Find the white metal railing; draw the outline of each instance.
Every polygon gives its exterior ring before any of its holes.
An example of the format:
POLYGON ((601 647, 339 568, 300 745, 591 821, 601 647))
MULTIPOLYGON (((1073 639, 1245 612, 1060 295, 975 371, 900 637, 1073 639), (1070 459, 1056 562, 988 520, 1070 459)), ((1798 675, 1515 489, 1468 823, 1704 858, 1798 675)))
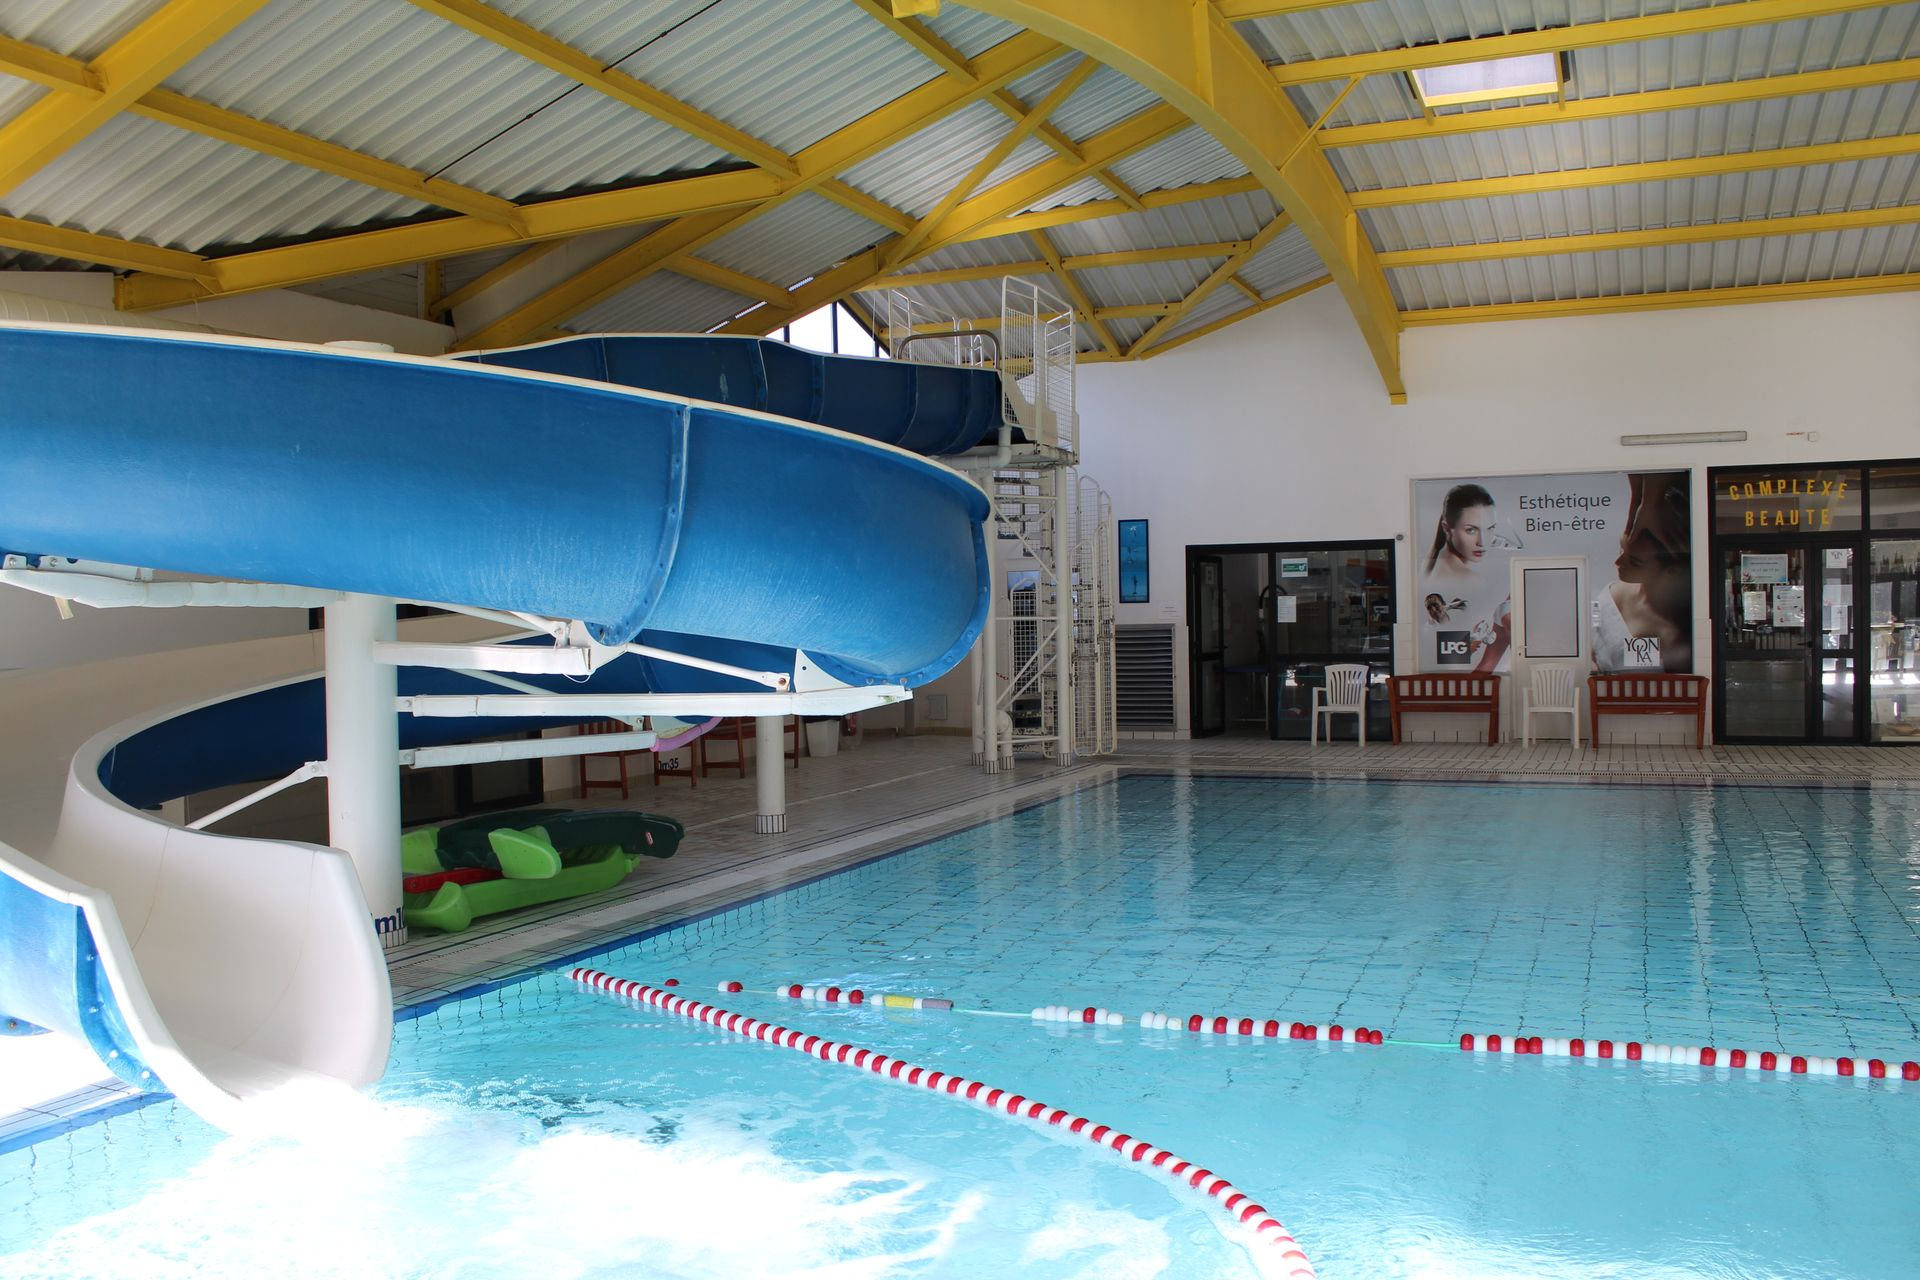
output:
POLYGON ((1076 710, 1074 718, 1078 754, 1095 755, 1111 753, 1117 746, 1113 549, 1111 499, 1091 477, 1078 478, 1074 517, 1075 594, 1073 691, 1076 710))
POLYGON ((935 307, 900 288, 885 292, 882 313, 887 349, 892 358, 970 368, 992 368, 998 363, 998 338, 992 331, 975 327, 974 321, 935 307))
POLYGON ((1073 454, 1077 446, 1076 391, 1076 327, 1073 307, 1032 278, 1009 276, 1003 279, 999 364, 1007 418, 1020 424, 1031 441, 1073 454))

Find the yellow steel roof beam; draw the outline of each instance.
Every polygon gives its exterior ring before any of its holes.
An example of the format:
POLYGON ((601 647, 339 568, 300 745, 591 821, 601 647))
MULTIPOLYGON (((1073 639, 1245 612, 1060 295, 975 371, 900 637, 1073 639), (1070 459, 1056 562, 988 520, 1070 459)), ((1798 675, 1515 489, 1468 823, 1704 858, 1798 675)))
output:
POLYGON ((1282 232, 1292 225, 1293 219, 1283 212, 1266 225, 1240 250, 1219 266, 1131 345, 1126 353, 1131 357, 1137 357, 1150 350, 1186 317, 1196 306, 1229 280, 1282 232))
POLYGON ((1471 199, 1481 199, 1615 185, 1679 180, 1736 173, 1835 164, 1896 157, 1920 152, 1920 133, 1826 144, 1564 170, 1353 192, 1354 207, 1365 209, 1471 199))
POLYGON ((904 233, 912 228, 915 220, 909 215, 839 180, 822 183, 817 193, 897 234, 904 233))
POLYGON ((267 0, 171 0, 86 66, 100 88, 46 94, 0 128, 0 195, 6 194, 153 88, 264 5, 267 0))
POLYGON ((1334 148, 1462 135, 1487 131, 1686 110, 1777 98, 1877 87, 1920 79, 1920 57, 1877 62, 1858 66, 1673 89, 1609 95, 1559 103, 1491 109, 1323 129, 1316 137, 1320 146, 1334 148))
POLYGON ((724 334, 767 334, 856 290, 862 280, 869 279, 880 273, 882 246, 876 246, 836 266, 790 294, 786 302, 757 309, 722 326, 717 332, 724 334))
POLYGON ((250 292, 394 267, 498 247, 656 221, 721 208, 733 208, 767 199, 777 193, 780 179, 763 171, 745 170, 663 182, 524 206, 525 235, 499 224, 464 215, 397 227, 338 236, 214 259, 215 280, 194 285, 139 274, 116 281, 116 306, 131 311, 179 305, 207 297, 250 292))
MULTIPOLYGON (((339 237, 218 259, 214 283, 191 286, 141 274, 117 282, 115 304, 129 311, 177 305, 197 298, 280 287, 502 246, 748 206, 767 207, 775 199, 819 186, 844 168, 880 150, 1060 53, 1057 43, 1025 33, 990 49, 978 60, 984 70, 980 84, 959 87, 941 79, 916 90, 806 149, 796 158, 811 175, 792 182, 764 170, 711 174, 529 204, 521 209, 528 229, 524 236, 468 216, 339 237)), ((564 314, 542 318, 508 338, 509 342, 566 318, 564 314)), ((700 240, 673 251, 696 248, 700 240)), ((709 222, 706 234, 718 234, 709 222)))
POLYGON ((1352 5, 1364 0, 1214 0, 1215 6, 1222 16, 1230 21, 1238 21, 1277 16, 1286 16, 1322 9, 1352 5))
POLYGON ((1087 325, 1102 348, 1117 356, 1120 352, 1119 344, 1107 328, 1101 316, 1073 275, 1054 245, 1043 230, 1035 230, 1030 236, 1042 253, 1052 274, 1068 297, 1069 301, 1087 325))
MULTIPOLYGON (((1061 256, 1061 266, 1069 272, 1108 267, 1121 267, 1163 262, 1226 257, 1242 252, 1249 241, 1229 241, 1188 244, 1163 247, 1061 256)), ((995 279, 1005 275, 1043 274, 1055 268, 1047 260, 1033 260, 933 271, 898 273, 881 277, 863 287, 873 288, 912 287, 995 279)))
POLYGON ((1259 291, 1237 274, 1228 279, 1228 284, 1234 287, 1256 303, 1266 301, 1259 291))
POLYGON ((1903 225, 1920 220, 1920 206, 1893 206, 1836 213, 1746 220, 1737 222, 1698 224, 1630 231, 1544 237, 1517 241, 1500 241, 1381 253, 1382 267, 1394 269, 1581 253, 1595 253, 1756 238, 1867 229, 1903 225))
POLYGON ((750 299, 770 304, 784 303, 790 295, 785 287, 719 265, 683 252, 667 259, 663 266, 670 272, 735 293, 750 299))
POLYGON ((1248 169, 1290 214, 1329 269, 1354 315, 1392 400, 1404 401, 1405 387, 1400 368, 1398 310, 1343 185, 1317 147, 1298 147, 1308 127, 1278 82, 1228 21, 1210 6, 1134 3, 1087 4, 1082 0, 966 0, 966 4, 1077 47, 1148 87, 1213 136, 1248 169))
POLYGON ((968 83, 941 76, 806 148, 796 158, 802 173, 750 208, 718 216, 699 213, 660 229, 573 278, 554 286, 456 344, 461 349, 507 345, 525 341, 527 335, 571 318, 597 302, 637 282, 678 254, 694 252, 800 192, 819 188, 847 168, 879 152, 1058 55, 1060 46, 1044 37, 1024 32, 985 52, 976 62, 977 77, 968 83))
POLYGON ((565 247, 569 242, 564 239, 554 239, 535 243, 440 299, 437 309, 448 314, 548 255, 565 247))
POLYGON ((1253 305, 1161 342, 1143 355, 1141 359, 1149 359, 1283 304, 1332 282, 1331 276, 1324 276, 1270 297, 1261 299, 1253 305))
POLYGON ((1638 17, 1585 23, 1530 32, 1485 37, 1278 64, 1270 68, 1273 78, 1284 86, 1497 59, 1705 34, 1735 28, 1814 18, 1845 12, 1887 6, 1893 0, 1745 0, 1739 3, 1638 17))
POLYGON ((946 217, 990 175, 1079 87, 1098 65, 1090 59, 1083 58, 1044 98, 1011 127, 933 207, 930 211, 918 220, 912 229, 888 246, 889 265, 903 261, 925 242, 946 217))
MULTIPOLYGON (((1122 200, 1106 200, 1066 206, 1032 213, 1016 214, 954 237, 953 242, 967 242, 1117 216, 1136 211, 1122 200)), ((1168 207, 1236 194, 1243 194, 1263 190, 1260 182, 1250 175, 1144 193, 1139 197, 1141 205, 1148 210, 1168 207)))
POLYGON ((952 76, 967 82, 975 81, 977 77, 969 60, 915 17, 896 17, 889 0, 849 0, 852 4, 886 27, 938 67, 943 75, 952 76))
MULTIPOLYGON (((511 226, 519 225, 517 210, 512 202, 225 109, 157 87, 128 105, 128 111, 167 125, 425 202, 511 226)), ((15 72, 19 60, 32 55, 40 69, 60 74, 49 78, 53 88, 98 93, 98 80, 83 62, 18 42, 0 42, 0 72, 15 72)))
POLYGON ((1102 168, 1189 128, 1187 117, 1169 103, 1146 109, 1083 142, 1081 162, 1055 158, 957 204, 933 229, 918 257, 979 227, 1014 213, 1102 168))
POLYGON ((794 158, 730 125, 627 74, 601 64, 599 60, 477 0, 410 0, 415 6, 611 98, 781 176, 792 178, 800 172, 794 158))
POLYGON ((129 106, 133 113, 263 154, 519 230, 525 227, 514 202, 334 144, 165 90, 154 90, 129 106))
POLYGON ((149 272, 189 280, 211 279, 215 270, 211 261, 199 255, 50 225, 26 219, 0 216, 0 245, 44 255, 78 260, 116 268, 149 272))
POLYGON ((79 90, 91 93, 101 93, 104 87, 100 77, 79 60, 0 34, 0 72, 58 90, 79 90))
POLYGON ((1403 313, 1403 321, 1408 327, 1602 314, 1865 295, 1920 290, 1920 272, 1828 280, 1573 299, 1415 310, 1403 313))

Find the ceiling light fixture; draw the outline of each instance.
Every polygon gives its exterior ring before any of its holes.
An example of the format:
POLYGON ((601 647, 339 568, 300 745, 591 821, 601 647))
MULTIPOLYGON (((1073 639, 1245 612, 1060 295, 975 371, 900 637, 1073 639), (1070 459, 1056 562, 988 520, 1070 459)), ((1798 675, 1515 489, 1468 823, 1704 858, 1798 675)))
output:
POLYGON ((1746 442, 1749 434, 1743 430, 1684 432, 1622 435, 1619 439, 1622 446, 1727 443, 1746 442))

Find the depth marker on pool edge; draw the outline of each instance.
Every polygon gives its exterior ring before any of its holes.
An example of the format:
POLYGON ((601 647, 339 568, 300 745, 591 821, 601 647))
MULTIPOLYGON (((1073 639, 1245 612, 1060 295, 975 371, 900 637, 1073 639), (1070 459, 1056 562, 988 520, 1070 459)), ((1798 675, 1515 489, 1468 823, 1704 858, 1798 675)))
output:
POLYGON ((1316 1280, 1313 1266, 1285 1226, 1226 1179, 1130 1135, 1046 1104, 959 1076, 930 1070, 865 1049, 781 1027, 582 966, 568 969, 568 976, 583 985, 643 1002, 670 1013, 831 1062, 869 1070, 875 1074, 983 1105, 992 1111, 1062 1129, 1161 1172, 1218 1203, 1235 1222, 1251 1231, 1254 1240, 1278 1250, 1292 1280, 1316 1280))

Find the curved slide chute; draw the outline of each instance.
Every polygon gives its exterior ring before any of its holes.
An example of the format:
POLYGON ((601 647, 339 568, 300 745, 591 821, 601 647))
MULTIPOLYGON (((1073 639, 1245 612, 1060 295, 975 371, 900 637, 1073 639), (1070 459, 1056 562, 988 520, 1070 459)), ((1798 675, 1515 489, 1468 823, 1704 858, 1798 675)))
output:
MULTIPOLYGON (((48 556, 576 620, 599 645, 638 643, 752 670, 793 672, 802 659, 844 686, 919 685, 953 667, 980 632, 988 588, 984 495, 961 475, 886 441, 963 448, 992 431, 977 382, 869 360, 874 389, 848 370, 827 414, 813 374, 806 422, 758 409, 798 403, 765 396, 745 408, 552 371, 213 337, 0 323, 0 550, 39 563, 48 556), (944 423, 935 409, 941 384, 959 398, 944 423), (865 404, 860 436, 818 423, 849 420, 865 404)), ((354 868, 345 853, 316 845, 220 836, 171 825, 142 809, 182 795, 325 757, 321 682, 309 678, 162 714, 97 735, 72 761, 58 834, 43 861, 0 844, 0 1027, 57 1029, 85 1038, 117 1072, 138 1085, 158 1080, 214 1124, 239 1129, 263 1113, 256 1100, 295 1080, 367 1083, 383 1071, 391 1033, 391 989, 354 868)), ((700 694, 750 690, 737 676, 630 652, 593 672, 594 691, 700 694)), ((402 746, 450 742, 547 721, 403 719, 402 746)), ((474 678, 458 671, 401 667, 401 693, 473 692, 474 678)), ((530 683, 576 692, 579 682, 530 675, 530 683)))

